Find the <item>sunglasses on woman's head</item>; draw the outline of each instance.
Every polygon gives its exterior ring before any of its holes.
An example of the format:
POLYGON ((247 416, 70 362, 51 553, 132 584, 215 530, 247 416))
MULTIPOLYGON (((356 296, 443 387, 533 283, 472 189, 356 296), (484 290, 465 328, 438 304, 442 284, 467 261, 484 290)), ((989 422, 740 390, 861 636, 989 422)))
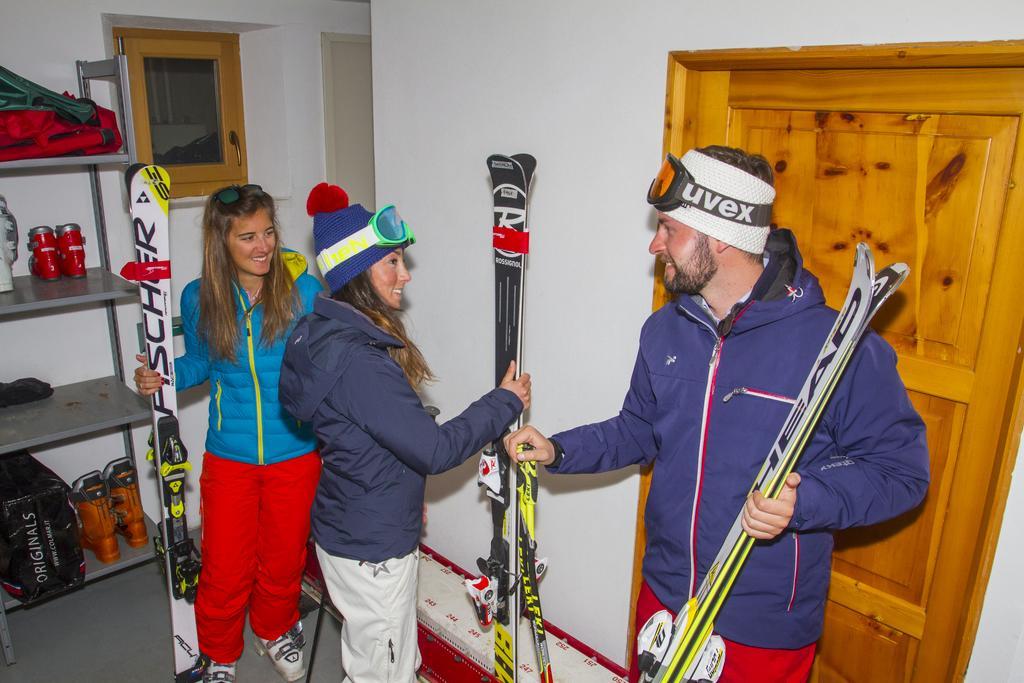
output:
POLYGON ((228 186, 214 192, 212 196, 217 201, 226 205, 232 204, 238 201, 244 192, 251 192, 258 195, 262 195, 263 191, 262 186, 255 184, 247 184, 242 186, 234 185, 228 186))

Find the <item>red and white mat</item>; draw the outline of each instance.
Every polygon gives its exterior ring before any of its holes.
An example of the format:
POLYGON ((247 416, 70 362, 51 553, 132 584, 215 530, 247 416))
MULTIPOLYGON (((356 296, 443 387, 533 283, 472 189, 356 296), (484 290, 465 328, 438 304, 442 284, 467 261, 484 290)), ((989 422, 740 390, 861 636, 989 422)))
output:
MULTIPOLYGON (((438 683, 497 683, 493 671, 493 628, 481 628, 463 581, 469 574, 426 546, 421 546, 417 613, 419 625, 420 646, 423 662, 420 677, 438 683)), ((545 621, 548 634, 547 639, 556 683, 626 683, 627 675, 622 668, 545 621)), ((528 620, 524 618, 519 622, 519 683, 534 683, 539 681, 537 661, 528 620)))

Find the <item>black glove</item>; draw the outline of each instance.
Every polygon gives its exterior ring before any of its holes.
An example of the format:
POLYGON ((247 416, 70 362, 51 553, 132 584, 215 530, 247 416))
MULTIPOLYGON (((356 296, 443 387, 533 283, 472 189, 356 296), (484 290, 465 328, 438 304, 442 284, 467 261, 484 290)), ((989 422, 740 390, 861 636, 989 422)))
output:
POLYGON ((9 383, 0 382, 0 408, 5 408, 9 406, 37 401, 48 397, 54 393, 51 385, 35 378, 22 378, 9 383))

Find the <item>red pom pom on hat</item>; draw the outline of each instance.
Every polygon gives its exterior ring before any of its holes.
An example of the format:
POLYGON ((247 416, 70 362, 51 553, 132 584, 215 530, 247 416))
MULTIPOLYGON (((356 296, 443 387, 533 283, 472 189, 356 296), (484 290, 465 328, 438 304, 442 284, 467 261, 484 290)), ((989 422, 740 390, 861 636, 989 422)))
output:
POLYGON ((307 199, 307 214, 312 217, 319 213, 328 213, 349 207, 349 198, 346 192, 339 186, 321 182, 312 189, 307 199))

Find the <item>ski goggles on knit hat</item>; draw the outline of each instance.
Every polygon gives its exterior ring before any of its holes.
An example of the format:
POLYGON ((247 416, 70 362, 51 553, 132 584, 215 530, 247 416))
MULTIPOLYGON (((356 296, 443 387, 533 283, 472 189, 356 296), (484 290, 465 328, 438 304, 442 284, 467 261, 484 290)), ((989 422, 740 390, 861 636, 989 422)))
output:
POLYGON ((415 238, 411 229, 399 215, 394 205, 388 205, 374 213, 365 227, 318 251, 316 260, 323 274, 371 247, 394 248, 403 247, 415 243, 415 238))
POLYGON ((321 183, 312 190, 307 201, 307 213, 313 217, 313 233, 317 264, 333 294, 352 279, 397 248, 404 247, 416 242, 412 230, 402 219, 394 205, 388 205, 372 214, 359 204, 349 205, 348 195, 340 187, 321 183))
POLYGON ((694 229, 747 252, 761 254, 768 236, 775 190, 771 185, 747 172, 695 150, 690 150, 680 159, 668 154, 658 174, 652 182, 647 194, 647 201, 658 210, 694 229))

